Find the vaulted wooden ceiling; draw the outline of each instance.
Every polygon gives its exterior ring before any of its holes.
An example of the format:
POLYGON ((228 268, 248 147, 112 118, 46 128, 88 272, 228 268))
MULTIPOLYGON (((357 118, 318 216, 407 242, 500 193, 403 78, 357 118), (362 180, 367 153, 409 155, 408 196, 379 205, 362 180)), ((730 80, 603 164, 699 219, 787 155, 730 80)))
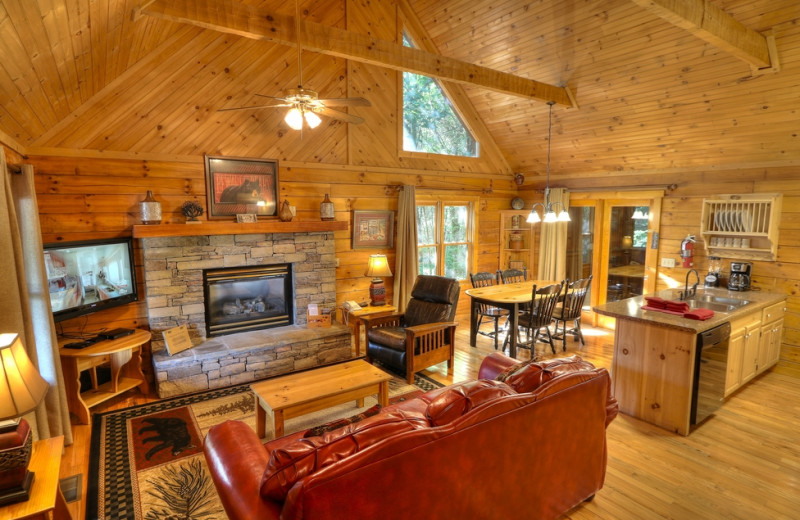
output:
POLYGON ((256 93, 278 96, 298 82, 294 1, 224 0, 181 0, 191 24, 157 11, 174 2, 137 0, 0 0, 0 139, 30 154, 78 153, 163 158, 216 154, 275 158, 297 162, 511 174, 542 175, 545 163, 549 88, 570 93, 577 107, 562 102, 553 108, 552 169, 554 176, 600 176, 617 170, 659 174, 670 170, 793 164, 800 162, 800 69, 800 4, 795 0, 438 0, 384 0, 376 3, 353 0, 299 0, 302 42, 307 50, 303 52, 303 82, 324 97, 364 96, 373 107, 351 109, 367 121, 358 127, 328 120, 317 129, 300 134, 287 128, 281 110, 218 112, 220 108, 257 103, 256 93), (471 161, 437 157, 409 157, 397 153, 399 106, 397 69, 436 65, 430 53, 451 59, 438 69, 464 118, 482 141, 485 158, 471 161), (393 45, 402 27, 417 33, 425 55, 403 62, 393 45), (229 6, 237 4, 271 15, 271 38, 255 39, 260 23, 239 19, 229 6), (760 68, 758 52, 743 49, 754 34, 756 41, 770 34, 772 64, 760 68), (538 91, 515 91, 491 74, 487 84, 482 74, 494 72, 518 77, 522 90, 537 82, 545 85, 538 91), (692 17, 693 11, 711 13, 709 24, 722 21, 729 33, 721 38, 692 17), (216 13, 218 25, 200 23, 202 11, 216 13), (221 32, 221 25, 245 24, 249 30, 221 32), (318 34, 327 27, 340 31, 332 36, 318 34))

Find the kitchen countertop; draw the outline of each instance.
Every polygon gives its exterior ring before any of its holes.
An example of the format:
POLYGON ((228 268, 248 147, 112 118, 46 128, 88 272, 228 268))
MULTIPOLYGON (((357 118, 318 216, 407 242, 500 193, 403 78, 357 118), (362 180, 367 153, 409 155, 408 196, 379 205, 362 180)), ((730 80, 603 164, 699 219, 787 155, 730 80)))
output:
MULTIPOLYGON (((750 301, 751 303, 729 312, 716 311, 713 317, 704 321, 690 319, 677 315, 651 310, 644 310, 640 307, 645 303, 644 296, 638 296, 593 307, 593 311, 599 314, 615 318, 651 323, 655 325, 699 333, 742 316, 748 315, 769 305, 783 301, 788 297, 784 294, 759 291, 748 291, 740 292, 719 288, 698 287, 697 294, 712 294, 716 296, 750 301)), ((661 298, 671 300, 678 300, 678 294, 683 287, 659 291, 654 295, 661 298)))

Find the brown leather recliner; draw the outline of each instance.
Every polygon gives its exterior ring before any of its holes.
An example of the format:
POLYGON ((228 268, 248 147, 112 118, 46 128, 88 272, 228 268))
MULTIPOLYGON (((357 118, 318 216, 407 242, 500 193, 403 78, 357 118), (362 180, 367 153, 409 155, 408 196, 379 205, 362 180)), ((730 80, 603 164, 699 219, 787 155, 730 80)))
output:
POLYGON ((262 444, 250 426, 240 421, 228 421, 210 428, 203 447, 210 473, 230 520, 260 519, 307 520, 413 519, 490 518, 517 518, 554 519, 592 497, 603 485, 606 469, 606 428, 618 413, 618 404, 611 394, 609 374, 576 356, 534 363, 523 363, 495 351, 484 359, 478 374, 482 379, 454 384, 386 407, 373 417, 318 435, 305 436, 305 430, 262 444))
POLYGON ((367 360, 375 360, 405 375, 409 383, 414 383, 414 373, 447 360, 449 373, 453 369, 455 331, 457 324, 454 320, 461 287, 456 279, 430 275, 418 275, 412 291, 411 298, 404 313, 397 313, 386 316, 373 317, 367 316, 362 317, 368 342, 367 351, 367 360))

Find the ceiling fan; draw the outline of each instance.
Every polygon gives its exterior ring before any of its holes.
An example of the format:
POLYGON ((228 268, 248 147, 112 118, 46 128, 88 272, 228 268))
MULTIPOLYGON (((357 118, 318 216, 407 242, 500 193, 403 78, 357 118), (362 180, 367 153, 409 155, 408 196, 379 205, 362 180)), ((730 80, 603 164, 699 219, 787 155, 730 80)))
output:
POLYGON ((284 119, 293 130, 302 130, 304 122, 312 129, 317 127, 321 122, 320 115, 343 121, 347 123, 359 124, 364 122, 364 118, 333 109, 329 107, 343 107, 372 106, 368 100, 362 97, 319 99, 317 92, 303 88, 302 67, 302 48, 299 37, 299 10, 297 0, 295 0, 295 29, 297 37, 299 84, 297 89, 288 89, 282 97, 276 97, 259 94, 255 95, 273 100, 270 104, 237 107, 219 109, 219 111, 250 110, 268 108, 290 108, 284 119))

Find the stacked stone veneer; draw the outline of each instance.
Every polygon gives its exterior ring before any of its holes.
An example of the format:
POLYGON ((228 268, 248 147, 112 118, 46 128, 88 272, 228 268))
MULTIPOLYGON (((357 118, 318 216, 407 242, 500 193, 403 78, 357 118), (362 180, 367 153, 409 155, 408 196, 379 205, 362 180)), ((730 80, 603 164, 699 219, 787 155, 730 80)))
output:
POLYGON ((346 359, 351 356, 349 328, 335 323, 331 328, 307 329, 307 306, 314 302, 322 309, 334 309, 336 298, 335 275, 335 245, 332 231, 302 233, 142 238, 148 319, 152 335, 153 362, 158 393, 161 398, 241 383, 346 359), (292 263, 294 295, 294 325, 222 336, 208 339, 206 335, 203 282, 203 269, 292 263), (171 356, 167 354, 161 332, 183 324, 187 324, 194 347, 171 356))

